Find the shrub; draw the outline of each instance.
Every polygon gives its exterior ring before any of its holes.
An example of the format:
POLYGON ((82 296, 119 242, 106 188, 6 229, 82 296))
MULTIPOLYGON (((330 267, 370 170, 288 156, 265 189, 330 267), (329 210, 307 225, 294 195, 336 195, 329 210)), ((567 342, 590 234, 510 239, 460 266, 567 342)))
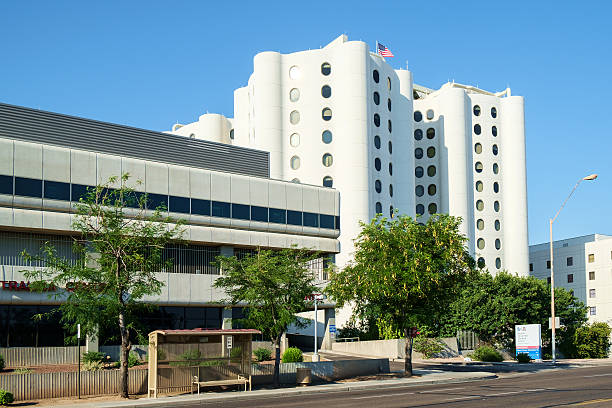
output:
POLYGON ((16 368, 13 373, 16 374, 27 374, 32 373, 32 370, 30 368, 24 367, 18 367, 20 368, 16 368))
POLYGON ((497 350, 490 346, 483 345, 478 347, 474 352, 472 357, 476 360, 486 362, 499 362, 503 361, 503 357, 497 350))
POLYGON ((235 347, 231 349, 230 356, 231 359, 240 359, 242 355, 242 351, 241 347, 235 347))
POLYGON ((133 352, 130 352, 128 355, 128 367, 130 368, 141 364, 141 361, 137 354, 133 352))
POLYGON ((9 404, 13 402, 14 402, 14 398, 13 394, 5 390, 1 389, 0 390, 0 406, 8 405, 9 404))
POLYGON ((2 371, 5 367, 5 361, 3 355, 0 354, 0 371, 2 371))
POLYGON ((105 357, 104 353, 98 352, 90 351, 83 354, 83 361, 85 365, 85 363, 98 362, 102 362, 105 357))
POLYGON ((527 363, 531 362, 531 357, 526 353, 520 353, 516 355, 516 359, 518 363, 527 363))
POLYGON ((282 362, 285 363, 302 362, 303 360, 303 354, 301 350, 295 347, 291 347, 286 349, 284 353, 282 355, 282 362))
POLYGON ((264 361, 271 360, 271 351, 265 348, 259 348, 253 351, 257 361, 260 362, 264 361))
POLYGON ((102 362, 98 361, 88 361, 83 364, 83 370, 86 371, 99 371, 103 369, 103 365, 102 362))
POLYGON ((609 350, 610 344, 609 338, 612 330, 607 323, 600 322, 584 326, 577 329, 574 338, 576 348, 578 357, 583 358, 607 358, 609 350))
POLYGON ((413 347, 415 351, 421 353, 426 358, 432 358, 437 354, 444 350, 444 345, 440 339, 436 338, 428 338, 424 336, 417 336, 414 340, 413 347))

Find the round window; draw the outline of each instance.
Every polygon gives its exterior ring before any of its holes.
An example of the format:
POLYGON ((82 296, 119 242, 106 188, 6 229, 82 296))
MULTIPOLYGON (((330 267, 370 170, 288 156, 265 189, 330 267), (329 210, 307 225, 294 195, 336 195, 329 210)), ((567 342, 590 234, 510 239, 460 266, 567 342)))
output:
POLYGON ((482 145, 480 143, 476 143, 475 146, 475 151, 477 154, 481 154, 482 152, 482 145))
POLYGON ((477 200, 476 205, 477 210, 479 211, 483 211, 484 209, 484 202, 481 200, 477 200))
POLYGON ((475 116, 479 116, 481 112, 480 106, 479 105, 475 105, 473 108, 473 112, 475 116))
POLYGON ((428 187, 428 193, 430 196, 434 196, 436 193, 437 189, 435 184, 430 184, 428 187))
POLYGON ((391 99, 388 99, 387 105, 388 107, 388 111, 391 111, 392 110, 392 106, 391 99))
POLYGON ((415 158, 417 159, 421 159, 423 156, 423 150, 420 148, 416 148, 415 151, 415 158))
POLYGON ((494 208, 495 212, 499 212, 500 208, 500 205, 498 201, 495 201, 494 204, 494 208))
POLYGON ((332 132, 328 130, 326 130, 322 132, 322 139, 323 143, 328 144, 332 142, 332 132))
POLYGON ((498 153, 498 147, 495 143, 492 147, 492 149, 493 155, 497 155, 498 153))
POLYGON ((496 258, 495 263, 497 269, 500 269, 502 264, 501 265, 501 260, 500 258, 496 258))
POLYGON ((432 146, 431 146, 427 148, 427 157, 429 158, 433 158, 435 155, 435 148, 432 146))
POLYGON ((291 102, 295 102, 299 100, 300 94, 300 93, 299 89, 295 88, 294 88, 290 90, 290 100, 291 102))
POLYGON ((325 176, 323 179, 323 186, 331 188, 333 185, 333 181, 332 177, 328 176, 325 176))
POLYGON ((492 107, 491 110, 491 116, 494 118, 498 117, 497 116, 497 111, 495 107, 492 107))
POLYGON ((419 166, 418 165, 415 169, 415 175, 418 179, 419 178, 423 177, 424 173, 424 171, 423 167, 419 166))
POLYGON ((376 112, 374 115, 374 123, 376 127, 379 127, 380 125, 380 117, 376 112))
POLYGON ((300 120, 300 114, 299 112, 294 110, 290 114, 290 120, 291 124, 298 124, 300 120))
POLYGON ((417 185, 415 188, 415 192, 416 196, 421 197, 424 195, 424 187, 421 185, 417 185))
POLYGON ((377 193, 381 193, 382 189, 382 182, 381 184, 380 180, 376 180, 375 183, 375 190, 377 193))
POLYGON ((376 105, 379 105, 380 101, 380 96, 378 92, 374 92, 373 95, 373 100, 376 105))
POLYGON ((382 206, 380 202, 376 202, 375 206, 376 214, 382 214, 382 206))
POLYGON ((479 230, 483 230, 485 225, 484 222, 484 220, 480 219, 478 219, 477 222, 477 229, 479 230))
POLYGON ((390 197, 393 197, 393 186, 391 183, 389 186, 389 193, 390 197))
POLYGON ((428 111, 427 109, 426 116, 428 120, 432 120, 434 117, 434 111, 430 109, 428 111))
POLYGON ((331 95, 331 87, 327 85, 324 85, 321 90, 321 95, 325 98, 329 98, 331 95))
POLYGON ((495 193, 499 193, 499 184, 498 182, 494 182, 493 187, 493 189, 495 193))
POLYGON ((297 133, 293 133, 290 137, 290 144, 292 147, 296 147, 299 146, 300 142, 300 135, 297 133))
POLYGON ((388 131, 391 132, 392 132, 392 121, 390 120, 388 120, 388 131))
POLYGON ((300 160, 299 156, 293 156, 290 160, 290 165, 293 170, 295 170, 299 169, 300 165, 300 160))
POLYGON ((417 206, 416 204, 416 214, 421 215, 425 214, 424 213, 424 206, 422 204, 418 204, 417 206))
POLYGON ((481 162, 476 162, 475 165, 475 170, 477 173, 481 173, 483 169, 483 166, 481 162))
POLYGON ((476 135, 480 135, 481 133, 481 126, 479 124, 475 124, 477 125, 474 125, 474 132, 476 135))
POLYGON ((435 129, 433 128, 428 128, 426 132, 426 135, 428 139, 433 139, 435 136, 435 129))
POLYGON ((422 119, 422 115, 420 111, 415 111, 413 115, 415 123, 416 122, 420 122, 422 119))
POLYGON ((482 192, 483 190, 483 185, 482 181, 477 181, 475 185, 476 187, 477 192, 482 192))
POLYGON ((484 239, 480 238, 477 241, 477 247, 480 249, 484 249, 485 247, 485 243, 484 239))
POLYGON ((321 66, 321 73, 326 76, 330 75, 331 71, 331 66, 328 62, 324 62, 321 66))
POLYGON ((501 243, 500 239, 496 239, 495 242, 495 248, 498 250, 502 249, 501 248, 501 243))
POLYGON ((390 154, 392 154, 392 143, 390 140, 388 143, 388 149, 390 154))
POLYGON ((375 83, 379 83, 379 72, 377 70, 373 70, 373 79, 375 83))
POLYGON ((331 109, 326 107, 322 111, 322 116, 323 120, 327 121, 331 120, 332 116, 332 112, 331 109))
POLYGON ((377 134, 374 138, 374 143, 376 148, 379 149, 380 149, 381 143, 380 137, 377 134))
POLYGON ((499 172, 499 167, 497 163, 494 163, 493 166, 493 172, 494 174, 498 174, 499 172))
POLYGON ((322 162, 325 167, 329 167, 332 166, 333 162, 333 158, 331 154, 327 153, 325 153, 322 157, 322 162))
POLYGON ((501 226, 500 222, 499 220, 495 220, 494 227, 495 225, 495 230, 498 231, 500 230, 501 226))
POLYGON ((381 169, 381 162, 379 158, 375 158, 375 169, 378 171, 382 170, 381 169))
POLYGON ((492 134, 495 138, 497 136, 498 132, 497 133, 497 128, 496 126, 492 126, 492 134))
POLYGON ((289 77, 294 80, 299 79, 301 76, 301 72, 298 66, 291 66, 289 70, 289 77))
POLYGON ((416 141, 422 140, 423 136, 423 131, 420 129, 416 129, 414 132, 414 137, 416 141))
POLYGON ((436 174, 436 167, 432 165, 429 165, 427 169, 427 173, 429 177, 434 177, 436 174))
POLYGON ((437 213, 437 204, 435 203, 430 203, 428 206, 428 210, 429 214, 433 214, 437 213))

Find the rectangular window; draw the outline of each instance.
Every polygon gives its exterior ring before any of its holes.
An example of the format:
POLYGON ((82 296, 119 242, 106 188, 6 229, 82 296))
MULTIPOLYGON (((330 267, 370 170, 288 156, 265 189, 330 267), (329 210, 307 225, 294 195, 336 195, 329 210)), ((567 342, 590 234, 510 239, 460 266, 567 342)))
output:
POLYGON ((68 201, 70 200, 70 184, 68 183, 59 182, 44 180, 44 198, 49 199, 61 200, 68 201))
POLYGON ((335 224, 335 228, 338 230, 340 230, 340 216, 336 216, 335 219, 336 223, 335 224))
POLYGON ((71 201, 75 202, 79 202, 81 198, 86 200, 88 186, 84 185, 76 184, 72 184, 71 187, 71 201))
POLYGON ((285 210, 278 209, 274 208, 270 208, 269 211, 269 222, 274 223, 282 224, 286 224, 287 222, 287 211, 285 210))
POLYGON ((595 280, 595 273, 596 272, 593 271, 589 272, 589 280, 595 280))
POLYGON ((250 220, 250 209, 249 205, 239 204, 233 204, 231 205, 232 209, 232 213, 231 216, 233 219, 250 220))
MULTIPOLYGON (((124 199, 125 203, 126 206, 132 208, 139 208, 144 196, 143 192, 132 191, 124 195, 124 199)), ((101 193, 105 195, 105 192, 101 193)), ((151 198, 149 195, 149 199, 151 198)))
POLYGON ((15 195, 30 197, 42 198, 42 180, 18 177, 15 177, 15 195))
POLYGON ((567 257, 566 260, 567 266, 573 266, 573 257, 567 257))
POLYGON ((179 213, 190 214, 190 202, 189 198, 173 196, 169 196, 169 211, 179 213))
POLYGON ((546 269, 550 269, 551 268, 551 264, 550 260, 547 260, 546 263, 546 269))
POLYGON ((147 196, 147 209, 154 210, 158 209, 162 211, 167 211, 168 207, 168 196, 160 194, 148 193, 147 196))
POLYGON ((530 263, 529 266, 529 271, 532 272, 533 272, 533 263, 530 263))
POLYGON ((547 279, 547 283, 550 284, 551 284, 551 277, 548 277, 547 279))
POLYGON ((304 226, 313 227, 318 227, 319 225, 319 219, 318 214, 314 213, 304 212, 303 214, 304 226))
POLYGON ((589 254, 588 257, 588 262, 591 263, 595 262, 595 255, 593 254, 589 254))
POLYGON ((596 307, 594 306, 590 307, 589 308, 589 315, 594 316, 596 315, 596 307))
POLYGON ((212 201, 212 216, 218 217, 229 218, 230 218, 230 203, 224 202, 212 201))
POLYGON ((321 228, 330 229, 334 229, 334 216, 330 215, 320 214, 320 226, 321 228))
POLYGON ((297 211, 287 210, 287 224, 292 225, 297 225, 302 226, 302 212, 297 211))
POLYGON ((255 221, 264 222, 268 222, 268 208, 266 207, 255 206, 251 206, 251 220, 255 221))
POLYGON ((7 194, 12 195, 13 193, 13 178, 12 176, 0 175, 0 194, 7 194))
POLYGON ((589 298, 596 298, 596 289, 589 289, 589 298))
POLYGON ((567 283, 573 283, 573 274, 568 274, 567 277, 567 283))
POLYGON ((205 200, 191 198, 191 213, 197 215, 211 216, 211 204, 210 200, 205 200))

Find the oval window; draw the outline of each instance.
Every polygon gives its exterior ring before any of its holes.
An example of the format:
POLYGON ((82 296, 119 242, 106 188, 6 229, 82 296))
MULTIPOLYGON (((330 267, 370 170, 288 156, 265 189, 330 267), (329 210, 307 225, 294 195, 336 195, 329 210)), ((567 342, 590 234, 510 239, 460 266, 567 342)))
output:
POLYGON ((421 215, 425 214, 424 213, 424 206, 422 204, 418 204, 417 206, 416 204, 416 214, 421 215))
POLYGON ((322 158, 322 162, 325 167, 329 167, 332 166, 333 162, 333 158, 331 154, 327 153, 325 153, 322 158))
POLYGON ((379 72, 377 70, 373 70, 373 79, 375 83, 379 83, 379 72))
POLYGON ((379 158, 375 158, 375 169, 378 171, 382 170, 381 169, 381 162, 379 158))
POLYGON ((426 116, 428 120, 432 120, 434 117, 434 111, 430 109, 428 111, 427 109, 426 116))
POLYGON ((332 139, 332 132, 328 130, 324 130, 322 134, 322 139, 323 143, 327 144, 331 143, 332 139))
POLYGON ((492 147, 492 149, 493 155, 497 155, 498 153, 498 147, 495 143, 492 147))
POLYGON ((475 151, 477 154, 481 154, 482 152, 482 145, 480 143, 476 143, 475 146, 475 151))
POLYGON ((422 113, 419 111, 415 111, 413 115, 415 123, 416 122, 420 122, 422 119, 422 113))
POLYGON ((499 193, 499 184, 498 182, 494 182, 493 187, 493 189, 495 193, 499 193))
POLYGON ((331 66, 328 62, 324 62, 321 66, 321 73, 326 76, 330 75, 331 71, 331 66))
POLYGON ((380 149, 381 143, 380 138, 377 134, 374 138, 374 143, 376 148, 379 149, 380 149))
POLYGON ((392 106, 391 99, 388 99, 387 105, 388 107, 388 111, 391 111, 392 110, 392 106))
POLYGON ((423 167, 419 166, 418 165, 415 169, 415 175, 418 179, 419 178, 423 177, 424 173, 424 171, 423 167))
POLYGON ((496 126, 492 126, 492 134, 495 138, 498 135, 497 128, 496 126))
POLYGON ((376 202, 375 206, 376 208, 376 213, 378 214, 382 214, 382 206, 380 202, 376 202))
POLYGON ((434 177, 436 174, 436 167, 432 165, 429 165, 427 169, 427 173, 429 177, 434 177))
POLYGON ((299 79, 301 76, 301 72, 298 66, 291 66, 289 70, 289 77, 294 80, 299 79))
POLYGON ((229 136, 231 140, 234 140, 235 136, 234 133, 234 129, 231 129, 230 132, 229 136))
POLYGON ((497 111, 495 107, 492 107, 491 110, 491 116, 494 118, 498 117, 497 116, 497 111))
POLYGON ((481 173, 483 169, 483 166, 481 162, 476 162, 475 165, 475 170, 477 173, 481 173))
POLYGON ((477 210, 479 211, 483 211, 484 209, 484 202, 481 200, 477 200, 476 205, 477 210))
POLYGON ((494 226, 495 224, 495 230, 498 231, 500 230, 501 226, 500 222, 499 220, 495 220, 494 226))
POLYGON ((300 120, 300 115, 298 111, 295 110, 290 113, 290 120, 291 124, 298 124, 300 120))
POLYGON ((415 140, 419 141, 423 139, 423 131, 420 129, 416 129, 414 132, 414 136, 415 140))
POLYGON ((483 230, 485 225, 484 222, 484 220, 480 219, 478 219, 477 222, 477 229, 479 230, 483 230))
POLYGON ((380 96, 378 92, 374 92, 373 95, 373 100, 376 105, 379 105, 380 101, 380 96))
POLYGON ((481 112, 480 106, 479 105, 475 105, 473 108, 473 112, 475 116, 479 116, 481 112))
POLYGON ((501 248, 501 243, 500 239, 496 239, 495 242, 495 248, 498 250, 502 249, 501 248))
POLYGON ((290 160, 290 165, 293 170, 295 170, 299 169, 300 165, 300 160, 299 156, 293 156, 290 160))
POLYGON ((495 263, 497 269, 500 269, 501 267, 501 260, 500 258, 496 258, 495 263))
POLYGON ((375 183, 375 190, 377 193, 381 193, 382 189, 382 182, 381 184, 380 180, 376 180, 375 183))
POLYGON ((494 174, 498 174, 499 172, 499 167, 497 163, 494 163, 493 166, 493 172, 494 174))
POLYGON ((481 133, 481 126, 479 124, 475 124, 477 125, 474 125, 474 132, 476 135, 480 135, 481 133))
POLYGON ((388 131, 391 132, 392 132, 392 121, 390 120, 388 120, 388 131))
POLYGON ((435 136, 435 129, 433 128, 428 128, 426 132, 426 135, 428 139, 433 139, 435 136))
POLYGON ((388 149, 390 154, 392 154, 392 143, 390 140, 388 143, 388 149))
POLYGON ((483 185, 482 181, 477 181, 475 185, 476 187, 477 192, 482 192, 483 190, 483 185))
POLYGON ((480 238, 477 241, 477 247, 482 250, 483 249, 485 248, 485 243, 484 239, 480 238))
POLYGON ((431 146, 427 148, 427 157, 429 158, 433 158, 435 155, 435 148, 432 146, 431 146))
POLYGON ((389 193, 390 197, 393 197, 393 186, 391 183, 389 186, 389 193))
POLYGON ((297 133, 293 133, 290 137, 290 144, 292 147, 296 147, 299 146, 300 142, 300 135, 297 133))
POLYGON ((331 120, 332 116, 332 112, 330 108, 324 108, 322 111, 322 116, 323 120, 327 121, 331 120))
POLYGON ((290 90, 290 100, 291 102, 295 102, 299 100, 300 94, 300 93, 299 89, 295 88, 294 88, 290 90))
POLYGON ((387 79, 387 82, 388 90, 391 90, 392 86, 391 85, 391 80, 389 76, 387 79))
POLYGON ((494 204, 494 208, 495 212, 499 212, 500 208, 500 205, 498 201, 495 201, 494 204))
POLYGON ((333 185, 333 181, 332 177, 328 176, 325 176, 323 179, 323 186, 331 188, 333 185))
POLYGON ((435 214, 437 211, 437 204, 435 203, 430 203, 428 206, 428 210, 429 214, 435 214))
POLYGON ((415 193, 417 197, 420 197, 424 195, 424 187, 421 185, 417 185, 415 188, 415 193))
POLYGON ((376 113, 375 113, 373 118, 375 126, 378 127, 380 126, 380 116, 376 113))
POLYGON ((417 159, 421 159, 423 156, 423 150, 420 148, 416 148, 415 151, 415 158, 417 159))
POLYGON ((392 175, 393 175, 393 168, 392 163, 389 163, 388 170, 389 168, 389 174, 392 175))
POLYGON ((329 98, 331 95, 331 87, 327 85, 324 85, 321 90, 321 93, 324 98, 329 98))
POLYGON ((430 184, 428 187, 428 193, 430 196, 434 196, 436 193, 437 189, 435 184, 430 184))

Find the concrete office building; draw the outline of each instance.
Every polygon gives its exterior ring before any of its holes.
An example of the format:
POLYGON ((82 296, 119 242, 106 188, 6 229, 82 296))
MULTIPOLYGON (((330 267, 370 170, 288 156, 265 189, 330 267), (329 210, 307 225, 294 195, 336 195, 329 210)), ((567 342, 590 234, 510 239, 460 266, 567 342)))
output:
MULTIPOLYGON (((337 190, 270 179, 268 152, 210 142, 14 106, 0 104, 0 281, 0 346, 55 346, 64 344, 64 333, 58 321, 33 322, 32 315, 51 310, 58 302, 44 294, 30 292, 21 270, 45 266, 28 264, 20 255, 22 249, 37 254, 44 242, 51 241, 62 256, 71 257, 73 204, 88 188, 107 181, 109 177, 129 172, 132 185, 138 192, 147 193, 155 208, 163 202, 170 216, 186 220, 185 245, 170 245, 166 250, 168 256, 175 258, 172 270, 159 272, 159 277, 165 284, 162 295, 145 300, 160 306, 159 310, 141 318, 145 327, 151 329, 220 328, 231 324, 232 315, 240 314, 240 310, 223 310, 222 292, 211 287, 220 270, 210 264, 217 255, 242 255, 258 247, 271 248, 306 247, 331 255, 338 252, 340 198, 337 190)), ((320 324, 326 327, 334 316, 330 305, 323 305, 320 324)), ((312 266, 319 282, 325 279, 321 262, 312 266)))
POLYGON ((509 89, 495 94, 473 87, 449 83, 436 91, 413 84, 413 74, 406 69, 394 69, 380 56, 369 51, 367 44, 361 41, 350 41, 343 35, 322 48, 286 54, 263 52, 254 56, 254 71, 245 87, 234 90, 234 118, 229 118, 216 114, 204 114, 194 123, 173 125, 173 133, 197 139, 206 139, 270 151, 271 177, 290 181, 336 187, 341 193, 343 202, 342 211, 341 253, 336 257, 337 264, 343 265, 352 258, 354 239, 360 230, 359 221, 368 221, 378 213, 389 217, 394 210, 413 216, 418 213, 424 221, 432 213, 449 213, 463 218, 462 231, 469 239, 469 251, 493 273, 503 269, 527 276, 528 252, 525 156, 524 110, 523 97, 511 95, 509 89))
MULTIPOLYGON (((612 236, 597 234, 553 241, 554 259, 555 287, 562 287, 573 292, 576 297, 588 306, 588 312, 589 322, 604 322, 612 324, 612 274, 612 236)), ((549 243, 544 243, 529 246, 529 265, 530 275, 540 279, 547 279, 550 283, 550 254, 549 243)))

